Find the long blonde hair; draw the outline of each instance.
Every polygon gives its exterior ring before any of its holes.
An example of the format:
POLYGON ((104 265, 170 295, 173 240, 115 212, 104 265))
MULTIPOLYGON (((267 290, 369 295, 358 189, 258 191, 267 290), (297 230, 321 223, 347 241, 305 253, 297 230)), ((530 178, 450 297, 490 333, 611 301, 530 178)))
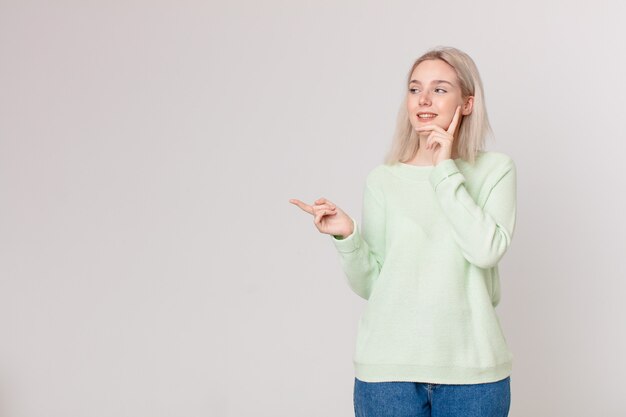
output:
POLYGON ((419 148, 419 138, 410 122, 407 108, 408 88, 412 73, 419 64, 426 60, 440 59, 447 63, 455 70, 461 89, 463 99, 473 95, 473 108, 470 114, 462 117, 455 140, 456 148, 459 157, 473 164, 478 153, 484 149, 486 136, 493 133, 488 118, 485 102, 482 82, 477 68, 470 56, 458 49, 451 47, 438 46, 429 50, 414 62, 407 76, 405 87, 405 94, 398 113, 397 123, 390 150, 385 158, 385 164, 393 164, 410 160, 415 156, 419 148))

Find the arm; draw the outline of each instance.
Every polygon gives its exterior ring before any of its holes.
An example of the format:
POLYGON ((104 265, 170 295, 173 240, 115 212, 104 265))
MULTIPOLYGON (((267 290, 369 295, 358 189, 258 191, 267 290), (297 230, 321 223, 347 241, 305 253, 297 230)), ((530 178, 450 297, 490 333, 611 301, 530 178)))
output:
POLYGON ((385 235, 385 211, 381 193, 377 193, 367 180, 363 195, 362 212, 362 235, 355 220, 351 217, 354 228, 352 234, 342 239, 331 236, 334 244, 339 252, 341 263, 349 285, 354 292, 365 299, 369 298, 373 284, 378 277, 384 261, 385 235))
POLYGON ((454 237, 463 254, 467 261, 481 268, 495 267, 510 245, 515 226, 516 214, 516 167, 511 159, 502 171, 502 175, 497 179, 490 191, 483 207, 478 206, 464 186, 465 178, 452 159, 445 159, 435 166, 430 177, 430 181, 434 189, 441 207, 453 229, 454 237))

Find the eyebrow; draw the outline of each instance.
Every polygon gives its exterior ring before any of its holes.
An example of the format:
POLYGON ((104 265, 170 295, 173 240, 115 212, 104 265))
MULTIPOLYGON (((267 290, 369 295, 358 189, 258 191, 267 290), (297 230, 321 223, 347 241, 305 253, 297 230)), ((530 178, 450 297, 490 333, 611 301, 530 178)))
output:
MULTIPOLYGON (((454 86, 455 85, 450 82, 445 80, 433 80, 433 82, 438 84, 441 83, 446 83, 452 85, 450 86, 454 86)), ((421 82, 417 80, 411 80, 409 84, 414 83, 421 84, 421 82)))

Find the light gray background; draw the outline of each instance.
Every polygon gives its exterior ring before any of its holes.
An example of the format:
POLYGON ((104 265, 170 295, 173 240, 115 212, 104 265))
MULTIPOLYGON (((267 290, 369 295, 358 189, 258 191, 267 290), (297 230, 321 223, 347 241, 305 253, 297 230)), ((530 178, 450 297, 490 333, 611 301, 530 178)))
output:
POLYGON ((324 195, 360 221, 363 180, 388 149, 408 69, 415 58, 434 45, 452 45, 468 52, 480 68, 496 139, 487 148, 512 155, 518 167, 518 220, 513 244, 501 263, 502 299, 498 311, 514 357, 511 416, 617 416, 626 413, 622 392, 625 371, 624 234, 624 103, 625 97, 624 2, 500 1, 445 2, 283 1, 205 2, 0 1, 0 415, 4 417, 98 416, 352 416, 352 360, 357 322, 365 302, 349 290, 329 236, 317 233, 310 216, 288 202, 291 197, 308 202, 324 195))

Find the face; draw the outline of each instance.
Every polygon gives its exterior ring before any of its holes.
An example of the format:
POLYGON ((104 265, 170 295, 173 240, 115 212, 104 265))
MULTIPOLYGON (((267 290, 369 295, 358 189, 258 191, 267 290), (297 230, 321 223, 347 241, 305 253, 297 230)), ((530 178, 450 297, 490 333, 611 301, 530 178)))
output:
MULTIPOLYGON (((434 124, 447 130, 454 116, 457 106, 462 106, 460 116, 455 133, 455 137, 463 115, 467 115, 471 113, 473 102, 473 97, 469 97, 464 100, 462 96, 461 88, 454 69, 444 61, 439 59, 422 61, 413 71, 408 88, 407 103, 409 118, 413 128, 430 124, 434 124)), ((427 131, 422 134, 427 136, 431 133, 427 131)))

